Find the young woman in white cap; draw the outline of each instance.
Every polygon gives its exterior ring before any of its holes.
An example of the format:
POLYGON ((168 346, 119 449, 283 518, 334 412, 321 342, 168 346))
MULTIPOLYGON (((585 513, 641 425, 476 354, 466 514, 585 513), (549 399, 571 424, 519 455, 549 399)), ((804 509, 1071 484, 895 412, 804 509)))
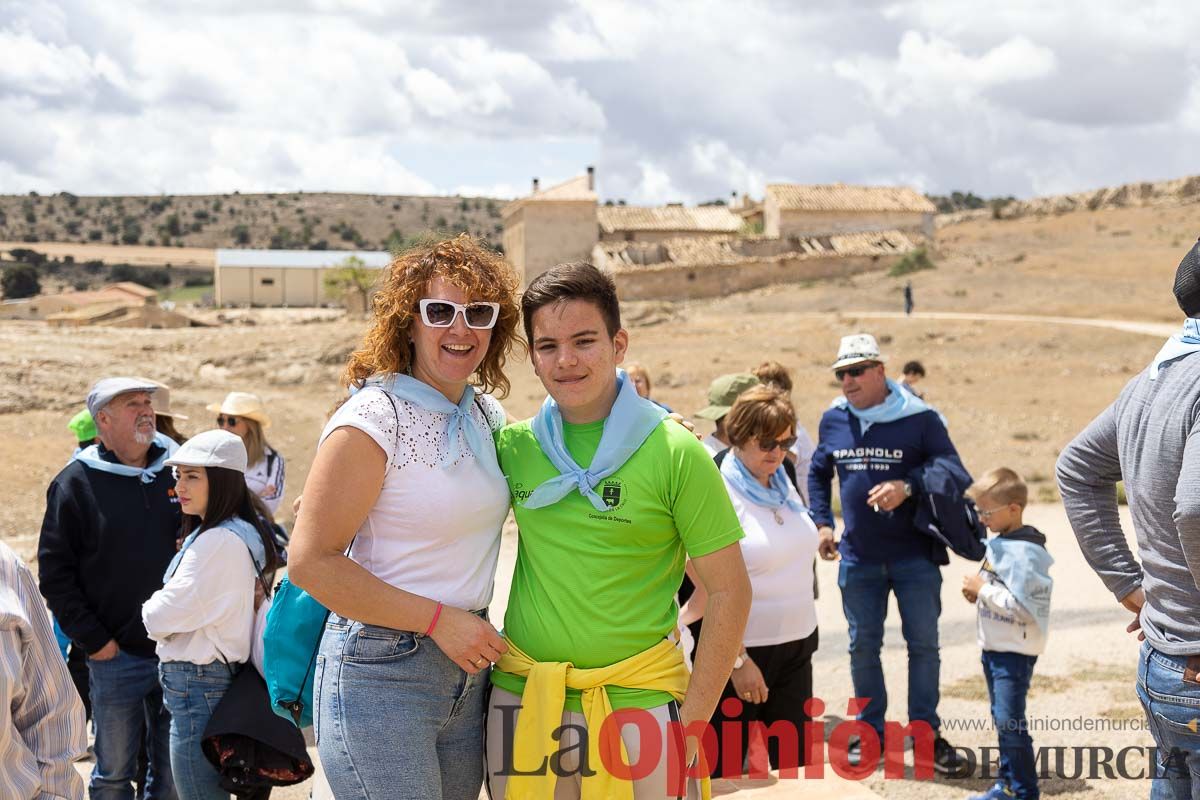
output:
POLYGON ((260 396, 251 393, 234 391, 228 394, 220 404, 209 404, 206 409, 217 413, 216 423, 218 428, 230 431, 241 437, 246 447, 248 462, 245 479, 250 489, 260 497, 273 516, 283 499, 285 475, 285 459, 267 442, 264 431, 271 424, 260 396))
POLYGON ((181 800, 227 800, 229 794, 219 788, 219 774, 202 753, 201 737, 210 714, 250 655, 255 609, 256 583, 266 588, 266 578, 277 566, 274 544, 243 477, 248 463, 243 441, 229 431, 211 430, 191 438, 166 463, 176 470, 176 492, 183 514, 184 542, 164 574, 164 585, 143 606, 142 617, 149 636, 155 641, 165 705, 171 713, 170 758, 176 789, 181 800))

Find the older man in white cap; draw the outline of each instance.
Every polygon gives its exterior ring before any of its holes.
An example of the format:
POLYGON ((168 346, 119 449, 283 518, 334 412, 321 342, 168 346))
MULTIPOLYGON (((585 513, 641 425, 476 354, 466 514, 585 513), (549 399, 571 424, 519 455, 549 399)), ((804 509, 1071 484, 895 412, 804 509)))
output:
MULTIPOLYGON (((949 460, 956 474, 966 475, 939 414, 885 376, 885 360, 874 337, 866 333, 843 337, 832 369, 842 388, 842 395, 823 416, 808 478, 812 514, 820 533, 819 554, 828 561, 841 557, 838 580, 849 629, 851 674, 856 696, 870 700, 858 717, 873 726, 882 745, 888 699, 880 657, 889 592, 896 596, 909 658, 908 715, 910 723, 928 723, 934 735, 933 767, 944 774, 956 768, 954 750, 938 733, 939 668, 938 619, 940 615, 941 565, 948 563, 947 549, 914 527, 916 504, 911 498, 922 489, 924 472, 949 460), (845 528, 840 544, 835 542, 830 483, 837 472, 845 528)), ((850 760, 854 761, 859 742, 851 742, 850 760)))
POLYGON ((151 381, 122 377, 99 380, 87 395, 87 406, 95 420, 101 443, 84 449, 53 479, 49 487, 38 552, 40 590, 65 633, 89 653, 90 691, 95 727, 95 765, 90 781, 89 796, 98 800, 132 799, 139 750, 144 740, 149 761, 143 795, 149 800, 176 797, 169 762, 169 716, 163 707, 154 643, 149 639, 141 619, 141 606, 161 585, 161 577, 175 553, 181 517, 171 472, 163 466, 177 445, 156 433, 152 396, 157 388, 151 381))

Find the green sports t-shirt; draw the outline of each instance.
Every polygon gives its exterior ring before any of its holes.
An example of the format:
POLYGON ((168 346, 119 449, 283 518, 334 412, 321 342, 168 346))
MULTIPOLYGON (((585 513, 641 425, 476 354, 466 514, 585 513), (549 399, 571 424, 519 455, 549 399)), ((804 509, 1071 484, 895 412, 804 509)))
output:
MULTIPOLYGON (((507 636, 535 661, 566 661, 584 669, 608 666, 656 645, 677 627, 678 609, 675 596, 682 579, 686 555, 701 557, 741 540, 743 533, 716 465, 694 435, 673 421, 665 420, 618 471, 595 487, 609 508, 601 513, 575 489, 554 505, 529 510, 522 505, 536 487, 559 474, 536 441, 529 420, 506 427, 497 434, 497 454, 510 488, 519 531, 517 560, 503 628, 507 636)), ((604 422, 564 426, 564 442, 577 464, 589 466, 598 448, 604 422)), ((665 693, 610 686, 609 693, 614 708, 654 708, 673 699, 665 693)), ((523 693, 524 678, 493 670, 492 683, 518 695, 523 693)), ((568 689, 566 709, 580 711, 580 692, 568 689)))

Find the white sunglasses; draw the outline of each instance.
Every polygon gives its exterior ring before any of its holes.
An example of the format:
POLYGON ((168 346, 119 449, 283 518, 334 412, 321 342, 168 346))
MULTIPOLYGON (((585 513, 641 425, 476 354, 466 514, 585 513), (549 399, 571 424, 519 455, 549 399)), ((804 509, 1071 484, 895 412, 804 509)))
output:
POLYGON ((457 316, 461 313, 467 327, 474 329, 489 329, 494 327, 498 318, 500 307, 500 303, 480 301, 464 305, 441 299, 421 299, 419 303, 419 309, 422 320, 426 326, 437 328, 447 328, 452 326, 457 316))

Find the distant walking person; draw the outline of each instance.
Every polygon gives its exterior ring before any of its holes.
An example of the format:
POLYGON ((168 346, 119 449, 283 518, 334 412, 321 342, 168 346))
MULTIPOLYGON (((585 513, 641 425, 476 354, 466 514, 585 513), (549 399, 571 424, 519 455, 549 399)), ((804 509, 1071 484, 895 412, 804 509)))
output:
POLYGON ((156 433, 152 396, 157 386, 134 378, 108 378, 94 384, 86 401, 98 429, 100 444, 83 449, 50 483, 38 551, 40 590, 65 633, 89 653, 90 691, 95 729, 95 763, 90 782, 90 797, 96 800, 128 800, 132 797, 139 750, 144 740, 150 761, 144 796, 149 800, 176 797, 169 764, 169 715, 164 708, 154 647, 141 620, 141 606, 161 585, 161 576, 175 554, 180 513, 170 470, 163 468, 176 443, 156 433))
POLYGON ((235 433, 243 439, 248 455, 248 467, 245 472, 245 479, 249 488, 259 496, 272 515, 276 514, 282 501, 285 485, 285 459, 267 442, 264 431, 272 424, 261 399, 255 394, 244 392, 230 392, 220 404, 209 404, 207 409, 218 414, 216 421, 217 427, 235 433))
POLYGON ((911 315, 914 308, 913 288, 911 281, 907 281, 904 290, 905 315, 911 315))
POLYGON ((1169 338, 1149 366, 1127 384, 1115 401, 1066 447, 1057 463, 1057 479, 1065 508, 1086 559, 1117 600, 1136 616, 1126 630, 1143 634, 1136 687, 1158 749, 1158 770, 1149 795, 1157 800, 1200 798, 1200 735, 1194 731, 1200 686, 1195 677, 1200 661, 1200 481, 1200 450, 1196 433, 1200 420, 1200 299, 1200 246, 1198 242, 1179 263, 1173 292, 1186 318, 1182 332, 1169 338), (1116 483, 1123 480, 1138 547, 1137 557, 1130 549, 1119 518, 1116 483))
POLYGON ((49 618, 29 569, 7 545, 0 541, 0 716, 0 798, 59 798, 83 800, 85 787, 73 764, 87 749, 87 732, 84 710, 58 651, 49 618))

